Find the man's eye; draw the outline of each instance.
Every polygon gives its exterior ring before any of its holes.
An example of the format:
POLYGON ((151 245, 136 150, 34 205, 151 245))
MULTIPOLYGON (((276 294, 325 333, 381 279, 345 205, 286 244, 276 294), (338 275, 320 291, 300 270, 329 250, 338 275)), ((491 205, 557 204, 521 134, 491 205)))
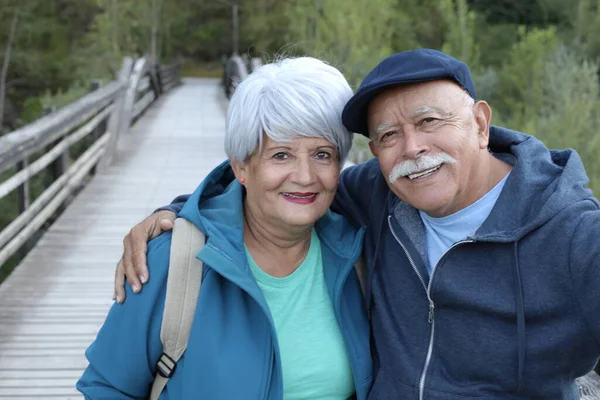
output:
POLYGON ((396 131, 390 131, 385 133, 380 137, 380 141, 385 141, 390 139, 398 132, 396 131))
POLYGON ((433 122, 437 121, 437 119, 432 117, 428 117, 426 118, 425 118, 420 121, 420 125, 433 123, 433 122))
POLYGON ((289 156, 286 152, 279 152, 273 155, 274 160, 275 159, 280 160, 285 160, 290 157, 289 156))

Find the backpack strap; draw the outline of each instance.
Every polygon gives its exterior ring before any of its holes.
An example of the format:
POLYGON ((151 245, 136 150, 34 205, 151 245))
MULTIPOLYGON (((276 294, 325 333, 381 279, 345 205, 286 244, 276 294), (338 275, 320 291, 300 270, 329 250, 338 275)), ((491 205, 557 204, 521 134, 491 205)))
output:
POLYGON ((203 263, 195 256, 205 243, 205 235, 190 222, 182 218, 176 218, 174 225, 170 251, 170 255, 165 304, 160 336, 163 347, 163 353, 157 364, 157 372, 150 396, 150 400, 157 400, 162 392, 168 381, 175 371, 178 362, 187 346, 194 317, 202 279, 203 263))

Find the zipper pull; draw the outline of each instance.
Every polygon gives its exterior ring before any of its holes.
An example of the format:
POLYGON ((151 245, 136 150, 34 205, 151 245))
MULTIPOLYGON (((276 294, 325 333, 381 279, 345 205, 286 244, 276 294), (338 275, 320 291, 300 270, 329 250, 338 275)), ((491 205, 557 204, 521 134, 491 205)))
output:
POLYGON ((430 324, 433 322, 434 316, 434 305, 431 301, 429 304, 429 308, 428 321, 430 324))

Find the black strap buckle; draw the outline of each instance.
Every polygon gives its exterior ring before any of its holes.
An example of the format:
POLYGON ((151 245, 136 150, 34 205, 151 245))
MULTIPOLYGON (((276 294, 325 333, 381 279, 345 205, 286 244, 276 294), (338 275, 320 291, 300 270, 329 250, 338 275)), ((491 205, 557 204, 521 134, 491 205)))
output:
POLYGON ((161 357, 157 364, 157 371, 160 376, 167 379, 171 378, 175 371, 177 366, 177 362, 175 360, 165 353, 162 353, 161 357))

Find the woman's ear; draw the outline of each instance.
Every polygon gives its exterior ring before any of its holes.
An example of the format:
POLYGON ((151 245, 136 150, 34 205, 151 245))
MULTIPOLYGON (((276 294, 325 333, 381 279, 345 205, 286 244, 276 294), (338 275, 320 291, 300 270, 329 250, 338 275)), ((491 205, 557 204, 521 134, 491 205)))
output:
POLYGON ((247 164, 245 163, 233 160, 229 160, 232 167, 234 174, 236 178, 242 185, 246 183, 247 175, 247 164))

